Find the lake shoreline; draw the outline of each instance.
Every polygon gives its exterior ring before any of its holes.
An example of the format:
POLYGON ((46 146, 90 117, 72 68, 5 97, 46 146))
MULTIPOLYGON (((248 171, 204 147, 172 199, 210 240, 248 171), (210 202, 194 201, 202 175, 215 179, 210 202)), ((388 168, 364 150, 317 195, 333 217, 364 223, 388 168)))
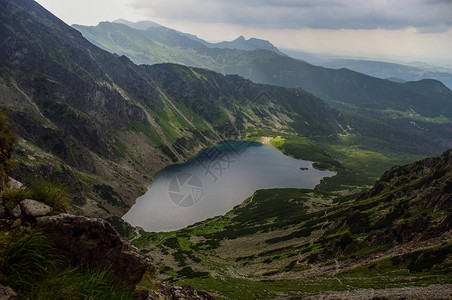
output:
POLYGON ((225 141, 201 151, 195 156, 184 163, 168 166, 153 176, 153 180, 145 194, 138 198, 135 205, 121 218, 133 226, 138 226, 152 232, 177 230, 206 219, 224 214, 243 201, 257 190, 275 188, 296 188, 313 189, 325 177, 335 176, 334 172, 316 170, 313 166, 313 162, 293 158, 286 155, 279 150, 259 142, 258 141, 225 141))

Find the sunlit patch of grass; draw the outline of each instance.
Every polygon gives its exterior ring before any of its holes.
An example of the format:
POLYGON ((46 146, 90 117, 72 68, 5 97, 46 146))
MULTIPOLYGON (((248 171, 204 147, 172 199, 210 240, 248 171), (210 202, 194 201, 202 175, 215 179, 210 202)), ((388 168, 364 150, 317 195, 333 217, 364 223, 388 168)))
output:
POLYGON ((284 144, 285 139, 279 136, 278 137, 271 139, 270 142, 273 147, 280 149, 284 144))
POLYGON ((394 119, 402 118, 405 119, 410 119, 416 121, 424 122, 429 123, 444 124, 448 124, 452 123, 452 121, 448 118, 443 115, 431 118, 420 115, 422 114, 416 113, 413 109, 409 109, 405 111, 395 110, 391 109, 387 108, 389 109, 381 110, 380 112, 387 117, 394 119))

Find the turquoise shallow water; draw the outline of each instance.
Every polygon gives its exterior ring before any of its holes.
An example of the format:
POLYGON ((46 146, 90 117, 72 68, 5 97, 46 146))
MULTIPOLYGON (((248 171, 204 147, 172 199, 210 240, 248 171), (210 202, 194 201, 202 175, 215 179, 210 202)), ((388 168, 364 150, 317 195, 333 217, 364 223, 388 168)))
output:
POLYGON ((206 219, 224 214, 247 198, 259 189, 280 188, 313 188, 320 182, 321 178, 334 176, 334 172, 317 170, 312 167, 312 162, 299 160, 286 156, 277 150, 259 143, 238 141, 228 141, 206 149, 193 158, 183 164, 170 166, 157 173, 147 192, 136 200, 136 204, 123 216, 124 220, 134 226, 139 226, 148 231, 154 232, 176 230, 206 219))

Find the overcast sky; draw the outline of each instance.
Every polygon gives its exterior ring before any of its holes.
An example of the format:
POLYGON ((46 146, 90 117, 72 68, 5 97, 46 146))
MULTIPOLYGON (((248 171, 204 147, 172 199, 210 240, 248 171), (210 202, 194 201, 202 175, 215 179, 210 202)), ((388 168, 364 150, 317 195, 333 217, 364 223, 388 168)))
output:
POLYGON ((243 34, 246 38, 254 37, 266 39, 281 48, 289 48, 321 53, 334 53, 345 55, 413 61, 423 61, 452 66, 452 0, 76 0, 38 0, 38 2, 68 24, 96 25, 101 21, 112 21, 121 17, 131 21, 150 20, 171 28, 194 34, 209 41, 232 40, 243 34))

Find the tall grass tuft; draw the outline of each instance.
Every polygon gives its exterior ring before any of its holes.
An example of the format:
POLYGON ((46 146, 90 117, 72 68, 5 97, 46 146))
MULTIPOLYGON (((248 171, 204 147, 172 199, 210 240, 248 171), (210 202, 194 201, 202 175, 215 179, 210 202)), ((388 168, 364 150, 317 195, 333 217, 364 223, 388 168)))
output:
POLYGON ((59 212, 63 212, 67 209, 69 202, 68 193, 69 195, 68 189, 66 186, 53 182, 47 181, 43 181, 38 183, 31 188, 31 197, 35 200, 42 202, 52 207, 55 211, 59 212))
POLYGON ((41 274, 55 268, 63 262, 62 258, 56 254, 56 250, 52 246, 44 234, 40 233, 34 233, 17 238, 12 237, 9 242, 5 245, 1 256, 0 271, 5 277, 7 284, 13 287, 27 288, 40 278, 41 274))
POLYGON ((75 268, 68 268, 54 272, 46 276, 39 285, 35 285, 31 291, 26 295, 28 298, 40 300, 55 299, 98 299, 102 300, 119 299, 127 300, 128 299, 135 299, 134 295, 130 291, 111 279, 106 271, 92 270, 82 270, 75 268))
POLYGON ((58 253, 43 233, 35 233, 18 237, 13 235, 6 239, 6 235, 0 236, 3 243, 0 247, 0 272, 2 276, 2 281, 19 292, 21 299, 40 299, 44 300, 51 299, 103 299, 107 300, 114 299, 135 299, 134 294, 120 283, 112 279, 107 271, 95 269, 83 269, 71 266, 58 253))
POLYGON ((11 187, 7 185, 3 185, 2 190, 6 208, 11 209, 15 207, 20 201, 29 198, 31 195, 30 190, 25 188, 23 188, 11 187))

